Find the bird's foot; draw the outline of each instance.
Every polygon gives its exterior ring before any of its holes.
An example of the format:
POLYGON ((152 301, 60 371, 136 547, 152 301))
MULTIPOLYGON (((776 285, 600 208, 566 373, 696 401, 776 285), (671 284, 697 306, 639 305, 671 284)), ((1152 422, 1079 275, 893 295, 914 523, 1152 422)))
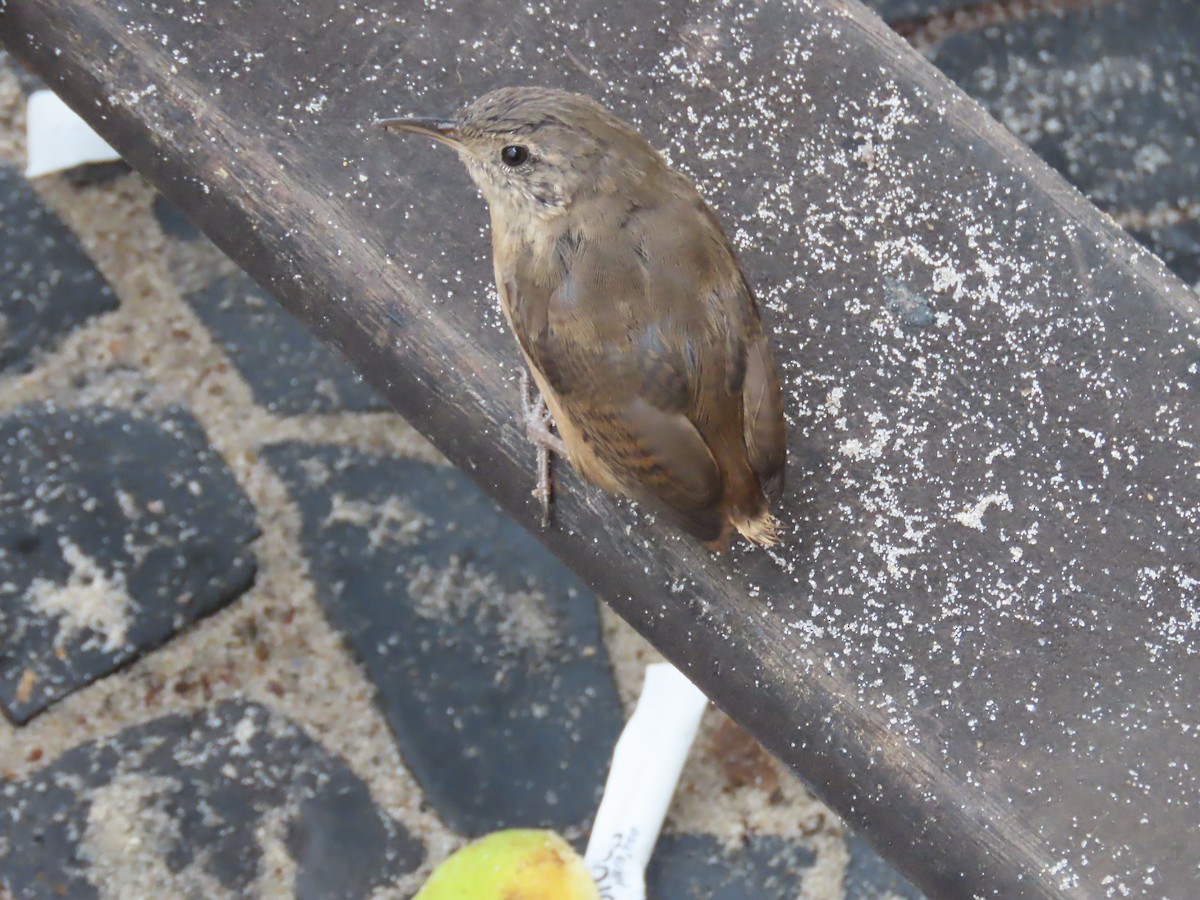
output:
POLYGON ((550 453, 565 455, 565 446, 561 438, 552 432, 553 417, 544 399, 533 386, 528 371, 523 369, 521 375, 521 394, 527 437, 536 447, 537 484, 532 494, 539 499, 542 511, 542 527, 550 525, 550 515, 553 492, 553 483, 550 462, 550 453))

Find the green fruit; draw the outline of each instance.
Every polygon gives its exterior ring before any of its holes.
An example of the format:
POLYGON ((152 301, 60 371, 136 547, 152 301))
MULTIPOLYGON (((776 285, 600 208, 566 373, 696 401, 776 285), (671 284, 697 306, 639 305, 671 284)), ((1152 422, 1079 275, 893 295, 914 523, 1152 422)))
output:
POLYGON ((513 829, 492 833, 469 844, 452 855, 438 867, 413 900, 599 900, 599 892, 582 859, 565 840, 551 830, 513 829))

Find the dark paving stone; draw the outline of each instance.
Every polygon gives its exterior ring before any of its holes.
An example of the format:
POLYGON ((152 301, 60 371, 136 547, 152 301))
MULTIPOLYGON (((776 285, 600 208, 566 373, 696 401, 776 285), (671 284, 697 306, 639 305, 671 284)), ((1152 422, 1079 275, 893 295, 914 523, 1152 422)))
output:
POLYGON ((222 459, 208 447, 204 433, 188 414, 173 408, 152 419, 96 406, 68 412, 41 407, 20 410, 0 422, 0 705, 12 720, 22 723, 57 700, 155 647, 188 623, 227 604, 251 584, 257 566, 250 545, 257 533, 253 510, 222 459))
POLYGON ((808 848, 789 840, 773 836, 754 836, 742 847, 731 852, 709 835, 679 835, 663 835, 656 846, 646 873, 647 897, 677 900, 794 900, 801 895, 804 875, 815 861, 815 854, 808 848))
POLYGON ((303 538, 321 604, 364 665, 405 760, 443 821, 458 832, 473 836, 508 826, 565 828, 591 819, 623 717, 602 644, 594 596, 535 540, 506 517, 458 471, 408 460, 369 457, 335 449, 285 445, 266 449, 265 458, 285 479, 304 516, 303 538))
POLYGON ((202 237, 201 232, 187 220, 177 207, 160 195, 155 198, 153 206, 153 213, 164 233, 168 236, 181 240, 189 241, 202 237))
POLYGON ((263 896, 262 888, 284 886, 294 872, 294 897, 316 900, 363 897, 419 865, 425 853, 420 843, 375 805, 362 781, 288 720, 257 705, 229 701, 190 716, 172 715, 127 730, 110 739, 80 745, 28 779, 0 786, 0 885, 14 898, 93 898, 101 896, 209 897, 218 895, 263 896))
POLYGON ((862 0, 865 4, 879 14, 885 21, 892 22, 925 18, 973 4, 979 0, 862 0))
MULTIPOLYGON (((1191 220, 1172 225, 1141 231, 1135 230, 1131 232, 1133 236, 1159 256, 1179 277, 1194 288, 1200 290, 1200 220, 1191 220)), ((1200 185, 1196 185, 1196 195, 1200 197, 1200 185)))
POLYGON ((290 415, 339 411, 371 411, 388 409, 386 403, 359 378, 341 357, 318 341, 297 320, 246 276, 239 273, 216 281, 203 290, 188 296, 189 302, 248 382, 257 400, 273 412, 290 415))
POLYGON ((58 174, 67 180, 73 187, 81 188, 101 185, 125 176, 133 172, 132 166, 120 159, 106 162, 84 164, 65 170, 58 174))
MULTIPOLYGON (((989 28, 952 37, 932 52, 933 62, 1102 208, 1114 212, 1170 206, 1200 197, 1200 40, 1200 2, 1173 0, 1128 0, 1066 15, 1042 15, 1001 28, 989 28)), ((1181 276, 1200 267, 1200 257, 1187 252, 1174 255, 1169 263, 1181 276)))
POLYGON ((0 295, 0 371, 26 371, 32 367, 34 353, 50 349, 60 338, 85 320, 116 308, 118 300, 66 226, 42 204, 21 174, 0 164, 0 295))
POLYGON ((846 900, 921 900, 925 896, 879 856, 868 843, 852 833, 847 840, 850 858, 845 875, 844 888, 846 900))

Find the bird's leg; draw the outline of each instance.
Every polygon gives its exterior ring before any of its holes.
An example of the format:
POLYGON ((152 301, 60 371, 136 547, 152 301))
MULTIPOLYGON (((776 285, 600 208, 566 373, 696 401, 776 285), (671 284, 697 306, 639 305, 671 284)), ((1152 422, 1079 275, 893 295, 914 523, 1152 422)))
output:
POLYGON ((521 372, 521 394, 527 437, 536 447, 537 484, 533 493, 541 503, 543 528, 550 524, 550 512, 553 488, 550 464, 550 452, 565 456, 565 446, 561 438, 554 434, 550 429, 553 418, 544 399, 533 386, 528 370, 523 368, 521 372))
POLYGON ((551 430, 550 426, 554 424, 554 420, 544 399, 530 384, 530 379, 527 373, 522 374, 523 407, 528 439, 540 448, 560 456, 566 456, 565 444, 562 439, 551 430))

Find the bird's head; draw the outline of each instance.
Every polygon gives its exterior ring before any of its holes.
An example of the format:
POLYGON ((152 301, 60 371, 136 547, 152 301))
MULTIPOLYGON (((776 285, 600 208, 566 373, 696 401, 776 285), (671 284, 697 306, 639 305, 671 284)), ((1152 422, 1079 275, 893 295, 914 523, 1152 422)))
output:
POLYGON ((591 195, 632 191, 650 174, 666 167, 659 155, 639 133, 589 97, 558 90, 532 87, 511 87, 494 90, 471 103, 452 118, 387 118, 375 122, 385 128, 422 134, 455 148, 493 211, 537 219, 554 218, 564 213, 576 200, 591 195))

